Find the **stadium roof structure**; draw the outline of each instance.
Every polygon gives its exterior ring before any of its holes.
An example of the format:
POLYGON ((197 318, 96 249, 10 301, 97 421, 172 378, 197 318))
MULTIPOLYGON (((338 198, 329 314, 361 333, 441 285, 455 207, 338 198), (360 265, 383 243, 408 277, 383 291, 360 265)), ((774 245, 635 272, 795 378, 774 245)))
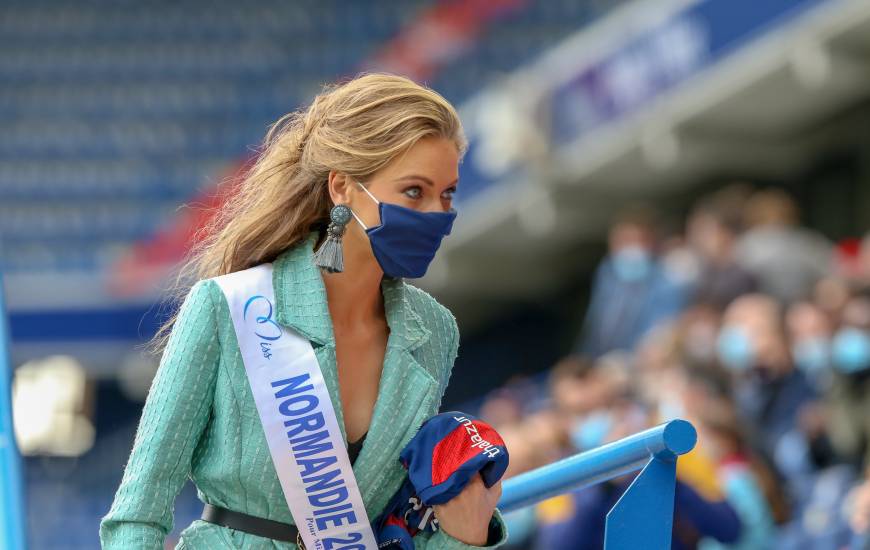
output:
POLYGON ((443 299, 468 325, 485 319, 505 300, 533 302, 589 268, 594 257, 582 254, 584 244, 599 243, 615 211, 628 201, 656 198, 715 178, 736 177, 783 180, 801 173, 819 153, 844 140, 858 140, 857 130, 868 125, 844 114, 870 97, 870 3, 860 0, 778 0, 758 3, 750 0, 655 1, 632 2, 472 98, 462 111, 472 143, 461 172, 460 213, 453 234, 421 285, 443 299))

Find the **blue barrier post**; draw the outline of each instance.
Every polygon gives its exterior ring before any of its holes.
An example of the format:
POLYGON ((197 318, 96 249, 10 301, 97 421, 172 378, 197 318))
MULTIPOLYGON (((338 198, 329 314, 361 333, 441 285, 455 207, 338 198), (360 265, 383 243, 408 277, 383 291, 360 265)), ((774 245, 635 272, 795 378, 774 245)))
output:
POLYGON ((15 441, 12 421, 11 400, 11 367, 9 349, 10 340, 6 314, 2 276, 0 276, 0 548, 11 550, 23 550, 25 546, 25 526, 23 508, 21 472, 20 460, 15 441))
POLYGON ((504 513, 537 503, 551 497, 637 471, 642 470, 606 517, 605 550, 634 550, 640 548, 651 550, 665 550, 670 548, 673 519, 673 510, 677 457, 688 452, 694 447, 697 437, 694 427, 684 420, 674 420, 592 450, 569 457, 551 464, 506 480, 498 506, 504 513))

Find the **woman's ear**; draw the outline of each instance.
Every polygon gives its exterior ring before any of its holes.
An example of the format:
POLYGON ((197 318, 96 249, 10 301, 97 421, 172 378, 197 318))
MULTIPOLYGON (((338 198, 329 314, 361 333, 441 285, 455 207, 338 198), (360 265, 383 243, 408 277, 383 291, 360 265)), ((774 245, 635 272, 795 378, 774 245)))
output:
POLYGON ((335 204, 346 204, 350 202, 350 193, 351 185, 353 181, 351 177, 341 172, 330 170, 328 177, 328 187, 331 200, 335 204))

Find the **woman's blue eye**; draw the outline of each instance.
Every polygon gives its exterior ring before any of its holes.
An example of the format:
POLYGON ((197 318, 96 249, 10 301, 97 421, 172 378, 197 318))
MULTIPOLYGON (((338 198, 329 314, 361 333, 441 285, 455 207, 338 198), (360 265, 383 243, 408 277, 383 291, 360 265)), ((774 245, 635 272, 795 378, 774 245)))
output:
POLYGON ((418 187, 412 187, 407 189, 403 192, 410 198, 415 199, 420 198, 422 192, 420 188, 418 187))
POLYGON ((448 200, 452 200, 457 188, 453 187, 446 190, 442 193, 442 197, 448 200))

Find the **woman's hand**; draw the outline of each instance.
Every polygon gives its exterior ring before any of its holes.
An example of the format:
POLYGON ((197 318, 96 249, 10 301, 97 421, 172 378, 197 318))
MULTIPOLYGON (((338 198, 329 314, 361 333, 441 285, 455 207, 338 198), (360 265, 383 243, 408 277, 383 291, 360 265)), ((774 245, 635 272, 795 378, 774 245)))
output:
POLYGON ((482 477, 479 473, 474 476, 460 493, 445 504, 439 505, 433 505, 434 512, 439 524, 439 528, 451 536, 464 543, 474 546, 485 546, 487 542, 489 525, 494 510, 502 492, 501 480, 488 489, 485 485, 482 477))

